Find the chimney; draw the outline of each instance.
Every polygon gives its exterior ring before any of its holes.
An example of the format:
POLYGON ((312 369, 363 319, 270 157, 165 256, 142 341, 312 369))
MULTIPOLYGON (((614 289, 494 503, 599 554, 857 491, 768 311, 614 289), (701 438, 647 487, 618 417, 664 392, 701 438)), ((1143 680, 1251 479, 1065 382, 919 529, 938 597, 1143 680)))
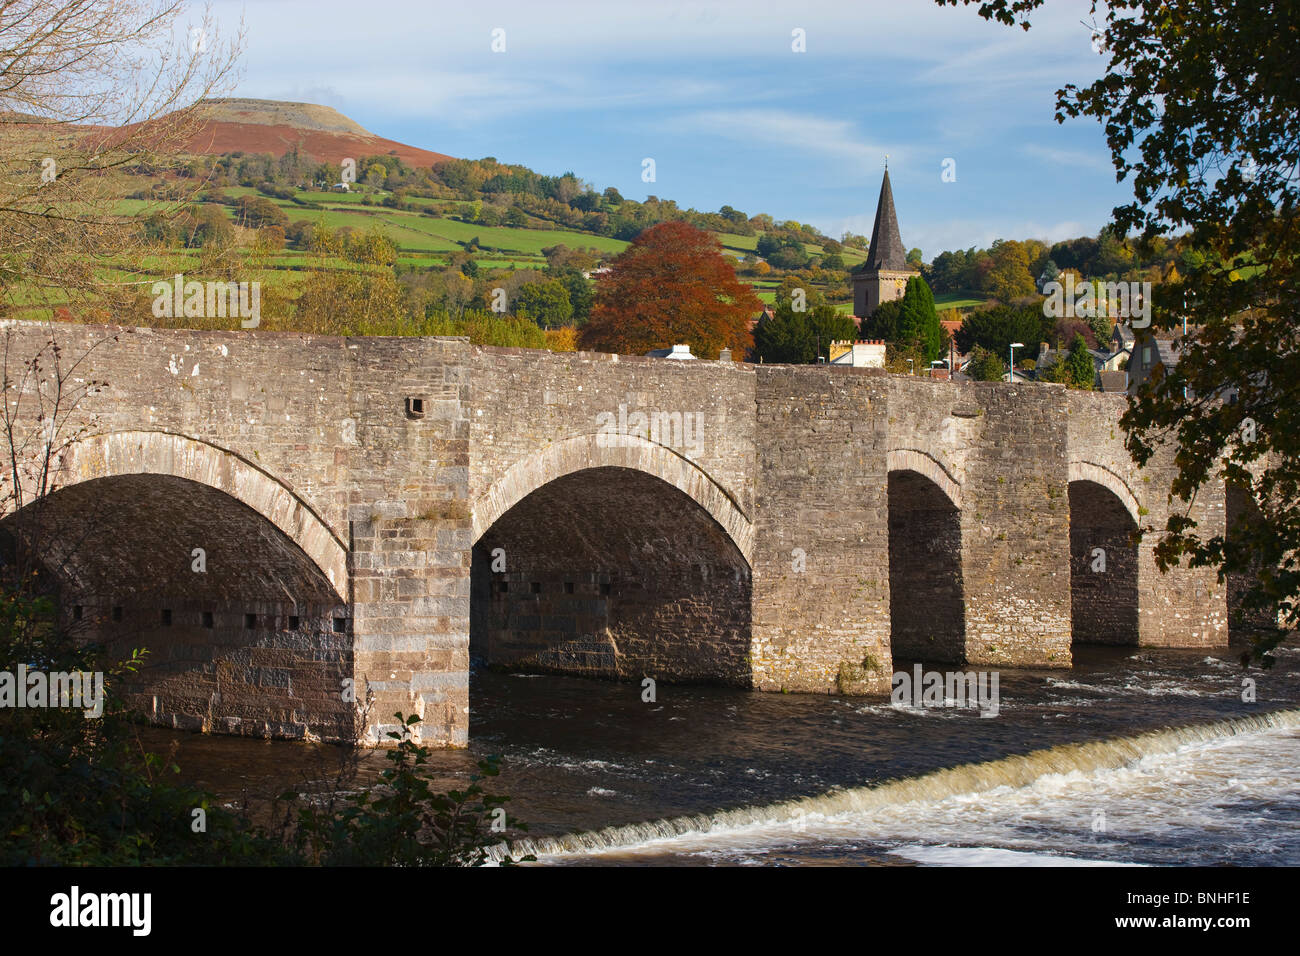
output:
POLYGON ((731 350, 728 348, 722 348, 720 351, 718 361, 721 362, 731 362, 731 350))

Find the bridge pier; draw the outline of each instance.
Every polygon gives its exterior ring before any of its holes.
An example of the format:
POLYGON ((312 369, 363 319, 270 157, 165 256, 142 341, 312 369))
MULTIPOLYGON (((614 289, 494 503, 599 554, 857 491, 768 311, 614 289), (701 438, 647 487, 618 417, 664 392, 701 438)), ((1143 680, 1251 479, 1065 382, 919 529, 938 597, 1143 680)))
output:
POLYGON ((757 476, 752 655, 755 688, 774 691, 888 693, 891 677, 889 546, 887 382, 882 376, 842 375, 838 370, 760 367, 756 382, 757 428, 755 434, 757 476))
POLYGON ((447 518, 410 516, 405 501, 389 501, 352 508, 350 565, 352 590, 351 600, 356 703, 366 716, 365 739, 372 744, 386 744, 388 732, 398 729, 395 713, 422 718, 413 735, 424 741, 460 746, 468 745, 469 688, 470 530, 467 510, 447 518))
POLYGON ((346 501, 344 517, 349 550, 349 578, 356 706, 365 718, 364 739, 371 744, 387 745, 386 734, 396 728, 395 713, 422 718, 412 731, 418 740, 438 745, 467 746, 469 719, 468 699, 471 520, 469 502, 469 348, 466 340, 449 338, 346 340, 348 363, 346 406, 333 412, 330 461, 346 501))
POLYGON ((1033 386, 977 387, 979 438, 969 449, 963 480, 962 549, 967 663, 982 667, 1068 667, 1071 662, 1071 614, 1068 482, 1063 390, 1033 386))

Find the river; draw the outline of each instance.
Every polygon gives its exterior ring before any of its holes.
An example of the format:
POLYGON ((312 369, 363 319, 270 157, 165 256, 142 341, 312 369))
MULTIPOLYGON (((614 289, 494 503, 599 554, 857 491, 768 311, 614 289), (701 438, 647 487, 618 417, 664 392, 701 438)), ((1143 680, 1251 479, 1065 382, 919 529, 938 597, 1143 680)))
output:
MULTIPOLYGON (((511 795, 510 812, 529 824, 529 847, 549 864, 880 864, 884 865, 1175 864, 1300 865, 1300 712, 1300 649, 1291 644, 1276 651, 1277 667, 1242 671, 1236 651, 1081 648, 1072 670, 1003 670, 997 716, 957 707, 902 707, 883 699, 760 693, 713 687, 658 685, 654 702, 643 701, 641 685, 478 671, 471 678, 471 748, 436 753, 431 765, 440 785, 461 782, 483 754, 501 754, 504 768, 489 789, 511 795), (1254 680, 1255 702, 1243 702, 1243 678, 1254 680)), ((259 799, 291 787, 320 788, 337 753, 332 746, 195 735, 150 729, 144 737, 158 749, 175 743, 184 776, 232 800, 245 792, 259 799)), ((383 767, 382 755, 370 754, 363 761, 367 777, 383 767)))

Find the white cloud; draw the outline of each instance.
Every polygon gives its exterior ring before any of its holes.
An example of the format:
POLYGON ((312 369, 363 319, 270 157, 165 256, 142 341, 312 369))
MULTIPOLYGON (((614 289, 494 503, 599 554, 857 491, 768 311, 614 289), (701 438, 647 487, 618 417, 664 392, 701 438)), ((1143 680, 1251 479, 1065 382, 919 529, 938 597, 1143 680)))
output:
POLYGON ((702 110, 671 120, 669 125, 680 131, 723 137, 752 146, 755 150, 782 151, 788 154, 817 155, 847 162, 858 169, 881 169, 886 154, 901 162, 906 158, 907 149, 900 145, 890 145, 867 141, 858 134, 855 125, 849 121, 775 109, 702 110))
POLYGON ((1080 150, 1061 149, 1042 146, 1037 144, 1027 144, 1022 150, 1025 154, 1058 166, 1071 166, 1102 171, 1114 171, 1108 152, 1087 152, 1080 150))
MULTIPOLYGON (((497 56, 541 57, 551 62, 577 55, 588 61, 671 58, 691 53, 721 56, 787 56, 860 55, 881 49, 885 37, 890 55, 914 49, 919 58, 934 57, 933 46, 982 28, 991 32, 1008 28, 988 25, 971 9, 942 9, 927 0, 872 0, 848 6, 836 0, 715 0, 704 2, 611 3, 607 0, 501 0, 491 3, 453 3, 424 0, 387 0, 369 15, 358 16, 353 0, 257 0, 217 0, 215 8, 224 20, 246 15, 254 43, 261 35, 276 38, 276 55, 310 61, 333 48, 346 52, 344 57, 374 64, 402 62, 412 52, 434 65, 458 64, 490 53, 491 30, 505 29, 506 52, 497 56), (796 27, 806 30, 808 52, 796 55, 791 48, 791 33, 796 27), (292 35, 294 43, 280 41, 292 35)), ((1053 15, 1040 11, 1045 21, 1053 15)))

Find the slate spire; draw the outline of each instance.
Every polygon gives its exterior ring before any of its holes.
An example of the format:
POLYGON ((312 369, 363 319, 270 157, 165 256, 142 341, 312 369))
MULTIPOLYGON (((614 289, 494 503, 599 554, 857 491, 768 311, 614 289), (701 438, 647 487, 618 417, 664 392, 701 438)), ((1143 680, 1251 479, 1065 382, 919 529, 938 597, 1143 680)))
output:
POLYGON ((888 171, 886 165, 871 239, 870 256, 867 264, 868 270, 907 271, 906 252, 901 239, 888 171))

